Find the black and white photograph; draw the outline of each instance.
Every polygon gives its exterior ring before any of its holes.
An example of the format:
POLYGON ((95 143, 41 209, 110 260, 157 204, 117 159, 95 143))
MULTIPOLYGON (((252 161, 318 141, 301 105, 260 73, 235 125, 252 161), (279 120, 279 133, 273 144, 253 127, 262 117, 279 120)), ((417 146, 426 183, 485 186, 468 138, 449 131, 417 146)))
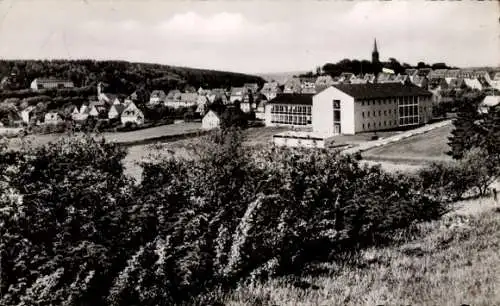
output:
POLYGON ((0 0, 0 306, 155 306, 186 305, 203 306, 407 306, 500 306, 500 27, 500 1, 221 0, 0 0))

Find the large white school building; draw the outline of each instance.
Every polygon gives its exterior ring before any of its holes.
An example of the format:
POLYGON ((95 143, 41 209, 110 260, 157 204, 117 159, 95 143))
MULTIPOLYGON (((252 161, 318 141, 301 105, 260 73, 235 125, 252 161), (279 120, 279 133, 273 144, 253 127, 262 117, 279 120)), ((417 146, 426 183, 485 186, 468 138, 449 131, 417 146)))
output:
POLYGON ((347 84, 333 85, 314 95, 294 94, 283 94, 270 101, 266 106, 265 122, 267 126, 283 125, 297 127, 312 127, 312 131, 324 135, 352 134, 407 127, 416 126, 428 123, 432 117, 432 94, 426 90, 412 84, 406 85, 398 83, 368 83, 366 84, 347 84))

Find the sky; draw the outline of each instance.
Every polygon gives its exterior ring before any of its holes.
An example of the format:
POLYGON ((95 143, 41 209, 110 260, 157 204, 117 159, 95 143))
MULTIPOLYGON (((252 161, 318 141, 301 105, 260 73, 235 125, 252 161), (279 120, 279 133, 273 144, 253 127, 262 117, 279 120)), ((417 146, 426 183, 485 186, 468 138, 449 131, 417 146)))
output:
POLYGON ((500 1, 441 1, 437 2, 411 1, 360 1, 256 0, 218 1, 88 0, 0 0, 0 59, 52 59, 57 58, 126 60, 251 73, 264 73, 311 70, 328 62, 336 62, 342 59, 370 59, 374 38, 377 39, 381 61, 392 57, 412 65, 422 60, 429 63, 442 62, 461 67, 500 65, 500 1))

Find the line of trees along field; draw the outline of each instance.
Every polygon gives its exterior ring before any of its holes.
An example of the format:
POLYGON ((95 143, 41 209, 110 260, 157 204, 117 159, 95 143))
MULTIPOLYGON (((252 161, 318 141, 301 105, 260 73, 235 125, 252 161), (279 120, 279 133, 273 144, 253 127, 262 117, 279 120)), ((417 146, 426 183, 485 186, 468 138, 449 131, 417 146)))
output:
MULTIPOLYGON (((243 147, 241 132, 222 129, 193 143, 189 158, 166 158, 143 164, 143 180, 137 184, 123 174, 123 161, 126 151, 117 145, 87 137, 71 137, 47 146, 11 151, 5 147, 0 150, 0 246, 1 257, 0 305, 135 305, 212 304, 220 298, 216 293, 228 291, 239 283, 282 275, 300 274, 311 261, 336 260, 343 254, 377 243, 389 243, 394 230, 408 227, 416 222, 437 219, 450 208, 449 202, 483 187, 499 173, 498 144, 493 137, 471 146, 456 164, 427 168, 415 175, 389 174, 376 167, 362 166, 354 157, 338 155, 331 151, 290 149, 270 147, 252 148, 243 147)), ((491 117, 498 123, 498 112, 491 117)), ((498 133, 498 125, 490 134, 498 133)))

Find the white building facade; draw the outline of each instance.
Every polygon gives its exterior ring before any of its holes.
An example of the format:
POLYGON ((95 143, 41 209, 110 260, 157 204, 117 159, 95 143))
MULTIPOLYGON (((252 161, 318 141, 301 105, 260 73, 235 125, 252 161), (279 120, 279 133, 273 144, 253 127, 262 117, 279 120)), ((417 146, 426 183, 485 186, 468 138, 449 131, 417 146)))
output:
POLYGON ((352 135, 358 133, 392 129, 396 128, 416 126, 428 123, 432 118, 432 93, 414 85, 404 85, 399 83, 369 84, 346 84, 331 86, 313 97, 312 114, 312 123, 313 131, 331 135, 344 134, 352 135))

